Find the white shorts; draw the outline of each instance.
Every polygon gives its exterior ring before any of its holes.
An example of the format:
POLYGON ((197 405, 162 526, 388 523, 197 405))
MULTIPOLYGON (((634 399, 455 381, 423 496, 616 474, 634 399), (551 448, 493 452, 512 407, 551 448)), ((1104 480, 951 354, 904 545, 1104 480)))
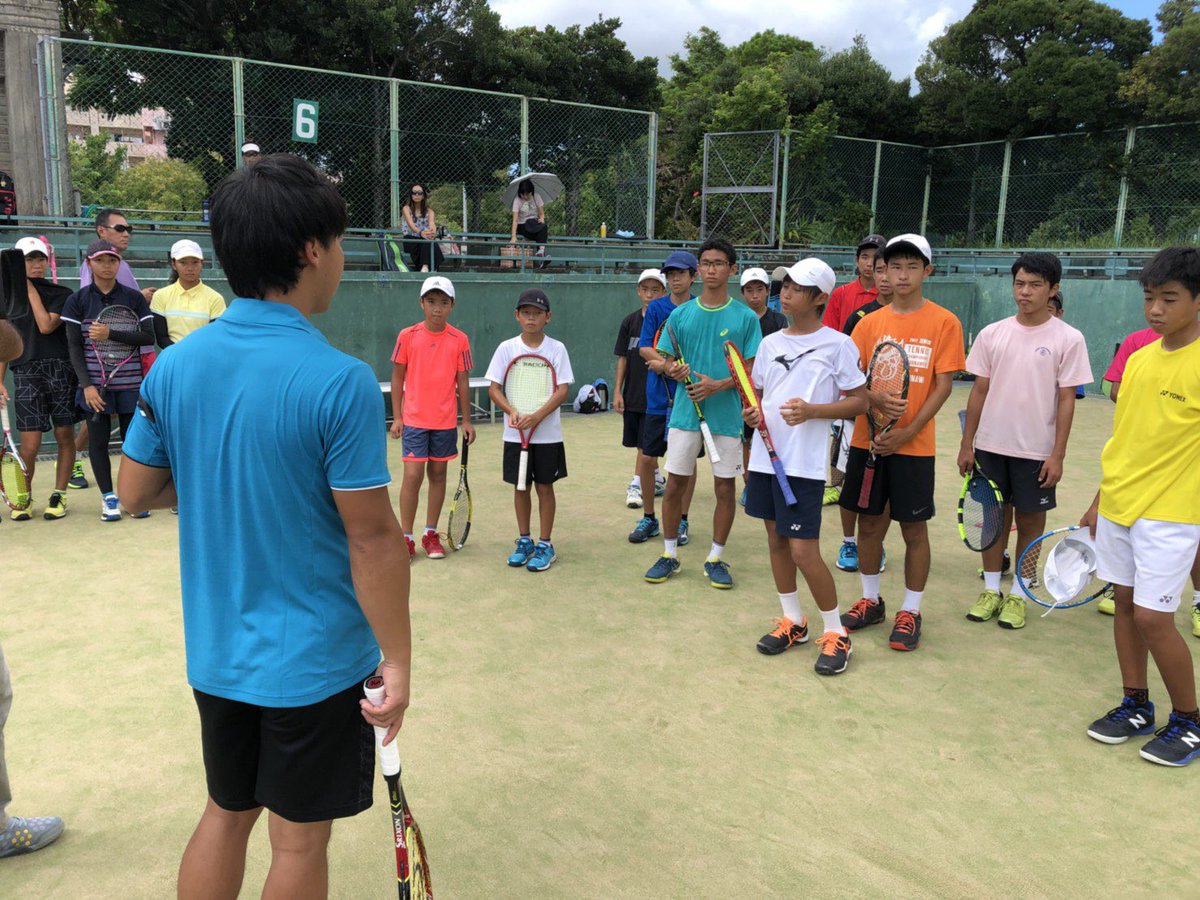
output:
MULTIPOLYGON (((668 430, 667 451, 664 467, 667 473, 682 476, 690 476, 695 472, 697 459, 703 444, 703 437, 700 431, 691 431, 672 428, 668 430)), ((710 458, 713 475, 718 478, 734 478, 743 473, 742 446, 742 435, 733 436, 713 434, 713 440, 721 461, 713 464, 710 458)))
POLYGON ((1129 528, 1099 516, 1095 540, 1098 558, 1098 575, 1102 580, 1134 588, 1134 603, 1144 608, 1173 614, 1180 605, 1182 593, 1200 545, 1200 525, 1140 519, 1129 528))

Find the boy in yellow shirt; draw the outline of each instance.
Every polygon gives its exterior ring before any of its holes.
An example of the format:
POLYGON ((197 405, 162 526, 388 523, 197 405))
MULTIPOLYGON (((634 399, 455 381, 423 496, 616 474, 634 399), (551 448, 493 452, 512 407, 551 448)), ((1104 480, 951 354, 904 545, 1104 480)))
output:
POLYGON ((217 292, 202 282, 203 251, 193 240, 180 240, 173 245, 170 252, 170 263, 175 280, 169 285, 154 292, 149 308, 155 315, 156 342, 164 348, 180 341, 189 334, 219 317, 226 309, 225 301, 217 292))
POLYGON ((1141 750, 1141 757, 1164 766, 1184 766, 1200 756, 1200 722, 1191 654, 1174 621, 1200 538, 1200 369, 1200 249, 1179 247, 1161 250, 1140 273, 1147 323, 1161 337, 1129 358, 1117 404, 1113 435, 1101 453, 1102 475, 1098 496, 1081 521, 1095 533, 1099 576, 1115 585, 1114 641, 1125 694, 1122 704, 1091 724, 1087 732, 1093 739, 1114 745, 1155 730, 1155 711, 1148 694, 1148 655, 1152 655, 1173 705, 1169 720, 1141 750))

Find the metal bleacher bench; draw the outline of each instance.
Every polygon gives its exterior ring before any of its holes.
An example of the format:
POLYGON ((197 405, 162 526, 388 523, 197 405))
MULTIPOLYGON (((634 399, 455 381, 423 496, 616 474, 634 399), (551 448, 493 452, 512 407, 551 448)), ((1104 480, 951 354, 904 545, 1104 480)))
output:
MULTIPOLYGON (((494 424, 496 419, 496 408, 489 396, 486 407, 477 400, 477 392, 482 390, 486 396, 491 383, 487 378, 478 377, 469 379, 469 387, 471 395, 471 407, 474 415, 485 416, 489 418, 490 423, 494 424)), ((391 405, 390 401, 391 381, 379 381, 379 387, 384 400, 385 414, 390 422, 391 416, 391 405)))

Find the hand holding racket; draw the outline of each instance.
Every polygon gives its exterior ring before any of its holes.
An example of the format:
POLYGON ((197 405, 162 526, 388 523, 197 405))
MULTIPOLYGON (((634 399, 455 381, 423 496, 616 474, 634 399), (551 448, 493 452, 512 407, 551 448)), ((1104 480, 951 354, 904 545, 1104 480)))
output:
POLYGON ((0 497, 12 510, 20 512, 28 509, 32 503, 26 467, 13 440, 7 404, 0 399, 0 425, 3 431, 3 440, 0 444, 0 497))
POLYGON ((1003 501, 1000 489, 973 464, 965 476, 957 507, 957 521, 960 538, 969 549, 978 552, 989 550, 1002 535, 1004 523, 1003 501))
POLYGON ((868 409, 867 417, 870 440, 870 446, 857 505, 861 508, 869 506, 877 462, 876 440, 891 430, 905 411, 910 377, 909 361, 905 351, 899 344, 891 341, 882 341, 875 347, 867 370, 867 389, 869 393, 885 395, 893 399, 868 409))
MULTIPOLYGON (((678 366, 682 367, 682 371, 676 370, 676 375, 683 380, 684 386, 689 386, 695 383, 692 377, 691 371, 684 358, 684 353, 673 328, 668 321, 664 326, 672 346, 674 358, 678 366)), ((688 396, 692 401, 696 411, 700 430, 711 463, 719 463, 721 458, 718 452, 709 427, 706 421, 701 403, 694 398, 688 392, 688 396)))
POLYGON ((1051 531, 1035 539, 1022 554, 1017 564, 1016 580, 1023 593, 1037 604, 1047 608, 1043 618, 1056 608, 1073 608, 1095 600, 1107 590, 1109 584, 1100 579, 1096 573, 1097 563, 1095 547, 1088 529, 1078 524, 1051 531))
POLYGON ((787 506, 795 506, 797 501, 782 463, 778 457, 762 413, 761 402, 747 371, 745 361, 735 344, 727 340, 724 344, 725 358, 736 388, 741 398, 744 409, 752 412, 753 425, 757 430, 767 451, 771 465, 787 506))
POLYGON ((522 491, 528 490, 528 465, 530 440, 539 421, 533 416, 548 403, 558 387, 555 370, 549 360, 539 354, 522 354, 513 359, 506 370, 503 386, 503 393, 513 413, 509 417, 509 425, 519 432, 521 449, 516 489, 522 491))
MULTIPOLYGON (((109 401, 108 386, 122 368, 140 355, 140 346, 114 339, 113 334, 127 334, 139 331, 139 320, 134 310, 124 305, 114 304, 103 308, 89 327, 88 334, 99 367, 100 384, 95 386, 98 392, 98 402, 88 401, 93 410, 92 421, 98 421, 109 401)), ((140 368, 140 358, 137 364, 140 368)))

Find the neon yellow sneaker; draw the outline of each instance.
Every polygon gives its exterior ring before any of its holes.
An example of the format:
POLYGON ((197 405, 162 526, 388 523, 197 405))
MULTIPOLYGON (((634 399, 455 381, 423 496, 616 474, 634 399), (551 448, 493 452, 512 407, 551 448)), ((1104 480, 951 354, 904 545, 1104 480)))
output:
MULTIPOLYGON (((1102 614, 1111 616, 1115 615, 1115 605, 1114 590, 1111 584, 1103 593, 1097 604, 1097 611, 1102 614)), ((1193 622, 1197 621, 1194 615, 1193 622)))
POLYGON ((51 494, 49 501, 43 513, 43 518, 47 520, 62 519, 67 513, 67 507, 65 496, 61 493, 56 491, 51 494))
POLYGON ((842 489, 840 485, 827 485, 824 490, 823 497, 823 505, 827 506, 835 504, 839 502, 842 489))
POLYGON ((1012 630, 1023 628, 1025 624, 1026 601, 1017 595, 1010 593, 1005 597, 998 616, 998 623, 1000 627, 1012 630))
POLYGON ((1192 624, 1192 632, 1195 637, 1200 637, 1200 606, 1193 605, 1191 612, 1192 624))
POLYGON ((1003 598, 999 592, 992 590, 984 590, 975 603, 966 614, 966 618, 972 621, 981 622, 987 621, 996 616, 1003 602, 1003 598))
MULTIPOLYGON (((10 515, 11 520, 16 521, 28 521, 33 518, 32 511, 32 503, 24 509, 20 510, 11 510, 10 515)), ((19 496, 17 502, 20 502, 20 498, 19 496)))

